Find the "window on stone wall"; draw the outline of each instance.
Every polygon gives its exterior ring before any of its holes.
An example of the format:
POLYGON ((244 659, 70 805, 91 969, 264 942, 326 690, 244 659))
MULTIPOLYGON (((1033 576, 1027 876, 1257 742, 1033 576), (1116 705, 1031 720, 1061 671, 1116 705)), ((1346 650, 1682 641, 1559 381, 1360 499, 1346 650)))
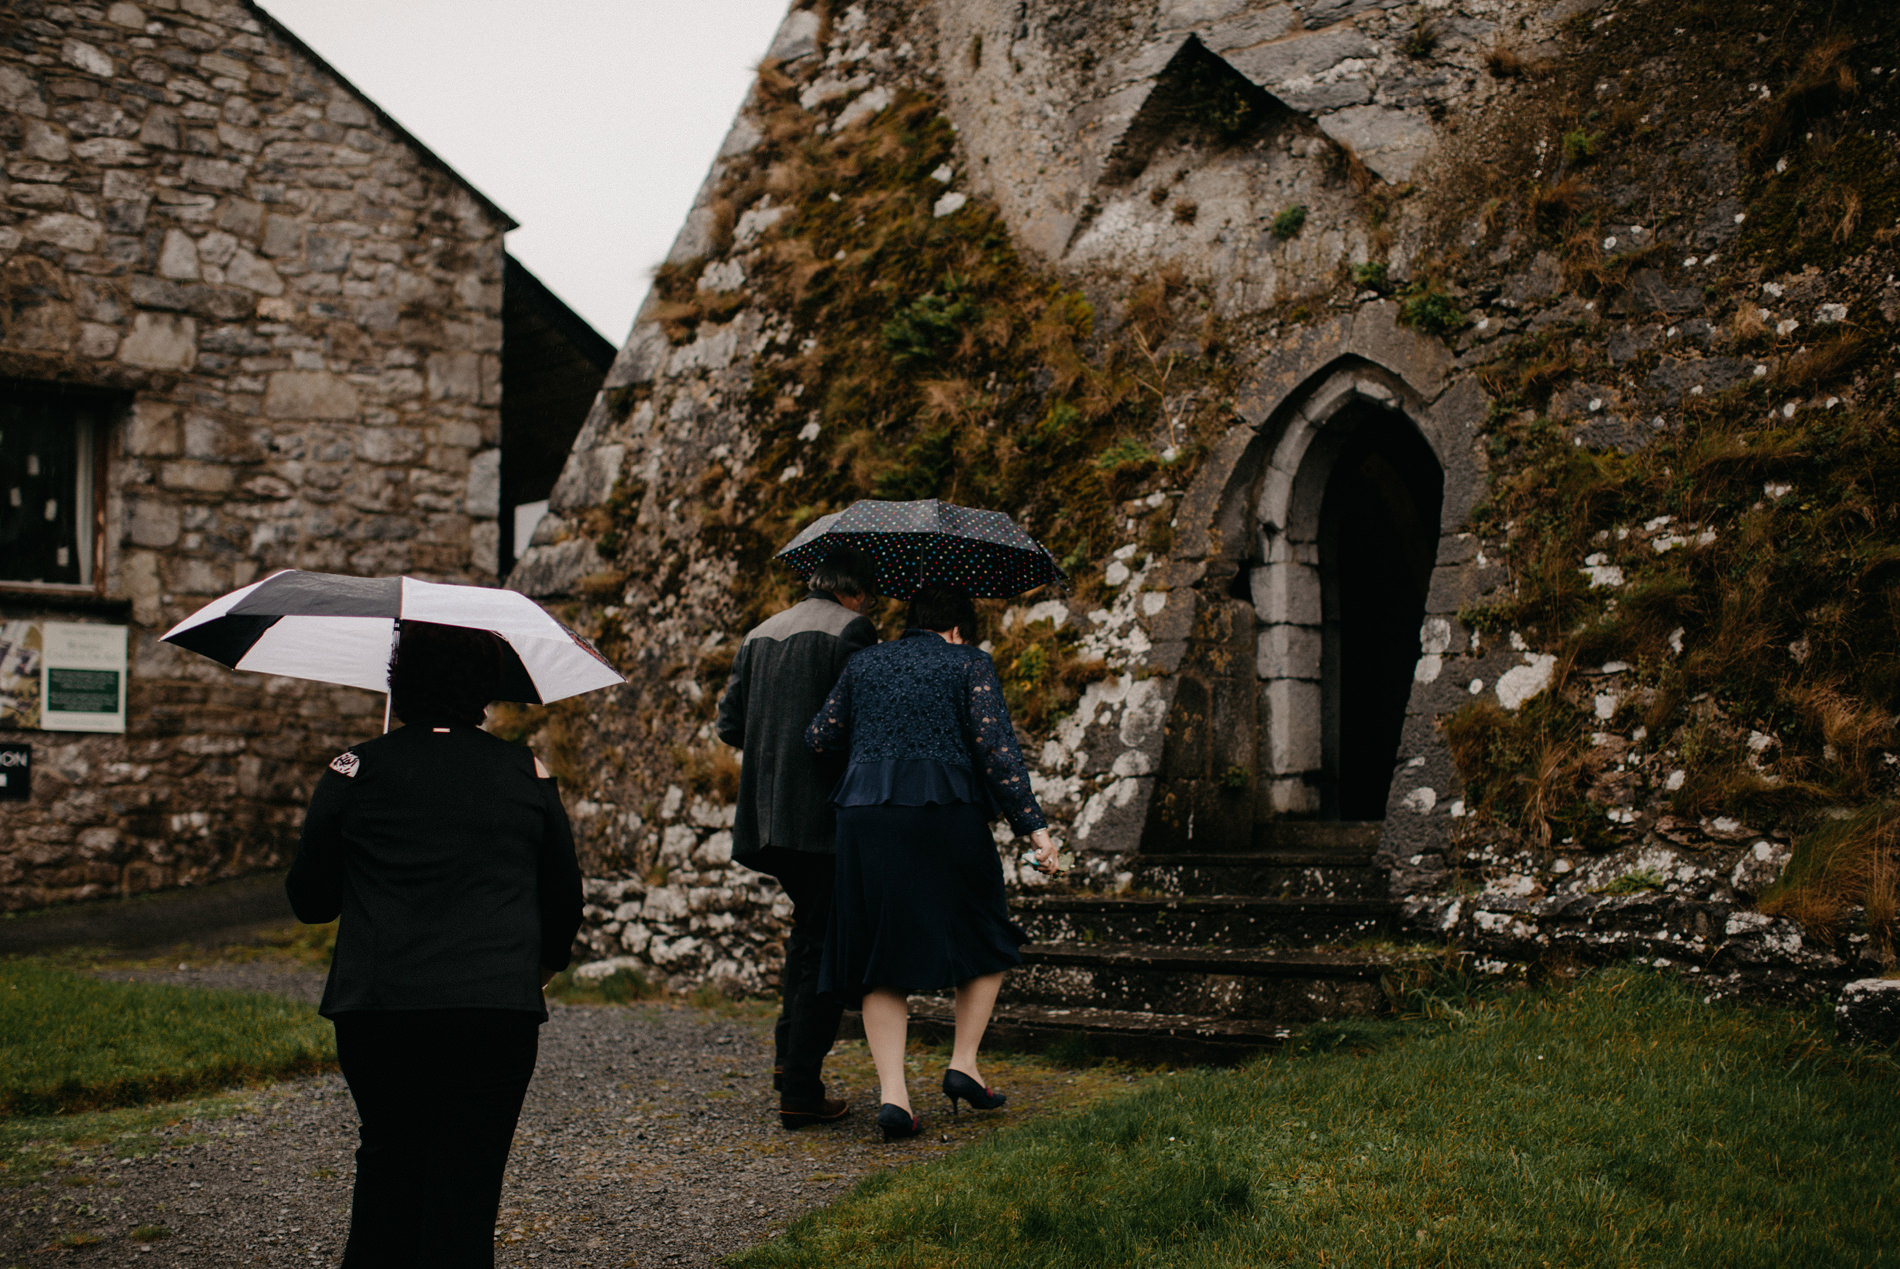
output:
POLYGON ((109 398, 47 385, 0 381, 0 583, 92 587, 102 560, 103 531, 101 466, 109 398))

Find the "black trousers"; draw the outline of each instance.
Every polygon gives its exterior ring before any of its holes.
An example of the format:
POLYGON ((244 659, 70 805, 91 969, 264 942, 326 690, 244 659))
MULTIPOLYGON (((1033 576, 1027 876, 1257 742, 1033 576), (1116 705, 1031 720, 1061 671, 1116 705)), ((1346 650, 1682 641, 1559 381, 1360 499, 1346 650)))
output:
POLYGON ((817 984, 825 937, 832 910, 835 872, 834 857, 828 854, 767 848, 752 866, 777 878, 793 905, 793 926, 788 938, 781 985, 782 1007, 775 1029, 776 1063, 783 1071, 779 1086, 783 1099, 790 1101, 814 1101, 825 1097, 821 1066, 836 1040, 842 1014, 842 1003, 819 996, 817 984))
POLYGON ((493 1233, 506 1162, 520 1109, 537 1059, 539 1016, 523 1011, 461 1009, 346 1013, 334 1017, 339 1062, 357 1107, 361 1126, 349 1236, 342 1263, 345 1269, 426 1266, 436 1269, 492 1268, 493 1233))

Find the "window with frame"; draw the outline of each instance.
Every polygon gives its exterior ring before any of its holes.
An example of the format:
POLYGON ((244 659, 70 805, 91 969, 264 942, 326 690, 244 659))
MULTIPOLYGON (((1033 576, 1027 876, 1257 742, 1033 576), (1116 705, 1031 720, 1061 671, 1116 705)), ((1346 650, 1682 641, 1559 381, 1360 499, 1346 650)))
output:
POLYGON ((102 448, 110 400, 98 394, 40 384, 0 381, 0 585, 35 585, 94 588, 103 564, 102 448))

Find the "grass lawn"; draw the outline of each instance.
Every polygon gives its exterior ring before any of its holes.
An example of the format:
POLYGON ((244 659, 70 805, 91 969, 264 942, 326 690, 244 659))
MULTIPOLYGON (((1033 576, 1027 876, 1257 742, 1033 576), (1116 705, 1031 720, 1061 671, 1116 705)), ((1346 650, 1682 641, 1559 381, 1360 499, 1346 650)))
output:
POLYGON ((741 1269, 822 1265, 952 1267, 1156 1265, 1495 1266, 1900 1265, 1900 1066, 1892 1057, 1836 1049, 1819 1015, 1705 1004, 1680 985, 1643 971, 1613 969, 1558 990, 1432 1005, 1419 1021, 1329 1025, 1288 1051, 1235 1070, 1179 1072, 1083 1113, 1001 1131, 939 1161, 873 1176, 840 1203, 799 1220, 779 1239, 729 1262, 741 1269))
POLYGON ((334 1063, 333 1029, 308 1006, 274 996, 102 980, 36 959, 0 960, 0 1116, 59 1114, 175 1098, 243 1082, 280 1078, 326 1069, 334 1063))

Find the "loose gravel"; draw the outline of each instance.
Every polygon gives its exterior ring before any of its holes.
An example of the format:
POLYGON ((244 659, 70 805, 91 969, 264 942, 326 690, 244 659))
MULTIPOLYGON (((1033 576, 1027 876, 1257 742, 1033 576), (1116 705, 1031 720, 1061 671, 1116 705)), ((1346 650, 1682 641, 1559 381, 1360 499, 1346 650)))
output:
MULTIPOLYGON (((770 1008, 760 1003, 708 1009, 658 1002, 611 1006, 554 1005, 511 1154, 497 1226, 497 1266, 706 1266, 771 1237, 795 1217, 834 1199, 871 1171, 937 1157, 996 1128, 1124 1085, 1136 1077, 1108 1072, 1067 1073, 1028 1060, 986 1059, 986 1076, 1013 1094, 1010 1110, 949 1121, 933 1093, 942 1055, 917 1054, 911 1085, 928 1127, 922 1138, 887 1145, 877 1139, 875 1078, 862 1041, 842 1041, 826 1067, 834 1090, 853 1102, 845 1121, 792 1133, 778 1127, 770 1081, 770 1008)), ((166 1130, 168 1147, 142 1158, 97 1159, 0 1192, 0 1266, 45 1262, 37 1253, 64 1247, 61 1262, 76 1265, 175 1265, 201 1269, 246 1265, 324 1265, 338 1263, 347 1228, 357 1118, 339 1074, 290 1081, 240 1095, 234 1113, 184 1120, 166 1130), (164 1236, 143 1243, 132 1236, 163 1226, 164 1236)), ((106 972, 115 977, 284 994, 315 1003, 323 971, 257 962, 106 972)))

